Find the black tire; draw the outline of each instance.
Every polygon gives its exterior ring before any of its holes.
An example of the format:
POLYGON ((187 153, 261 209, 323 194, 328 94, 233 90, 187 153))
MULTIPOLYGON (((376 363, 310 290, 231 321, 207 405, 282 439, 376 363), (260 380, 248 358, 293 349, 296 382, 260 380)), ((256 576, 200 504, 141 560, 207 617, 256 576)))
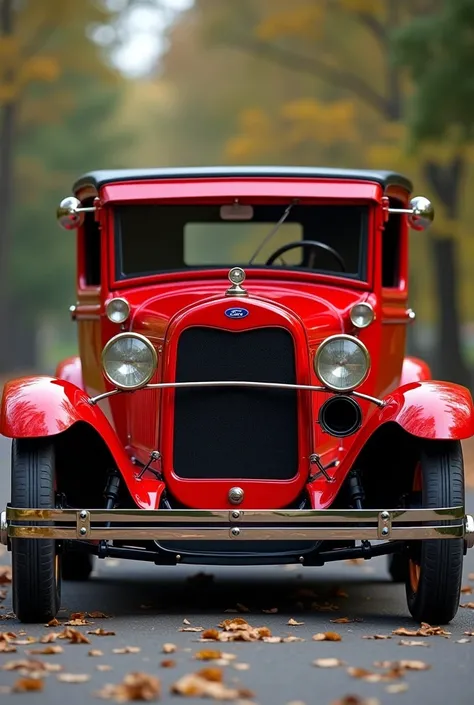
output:
POLYGON ((388 571, 394 583, 405 583, 408 575, 408 559, 406 555, 402 553, 396 553, 387 556, 388 560, 388 571))
POLYGON ((91 554, 74 551, 75 552, 67 552, 62 555, 62 578, 66 581, 85 581, 89 578, 93 568, 93 558, 91 554))
MULTIPOLYGON (((464 544, 462 539, 449 539, 447 540, 427 540, 414 542, 409 546, 410 562, 406 585, 407 602, 410 613, 417 622, 426 622, 432 624, 447 624, 455 617, 459 606, 463 564, 464 544), (410 574, 410 567, 419 573, 413 582, 410 574)), ((421 481, 421 505, 426 508, 439 508, 464 505, 465 493, 462 449, 459 441, 424 441, 421 447, 420 459, 421 481)))
MULTIPOLYGON (((56 548, 56 541, 51 539, 12 539, 12 585, 13 609, 20 622, 33 623, 47 622, 55 617, 60 607, 60 561, 56 548)), ((18 508, 35 508, 46 509, 55 507, 55 460, 54 447, 50 440, 40 439, 22 439, 12 441, 11 484, 11 505, 18 508)))

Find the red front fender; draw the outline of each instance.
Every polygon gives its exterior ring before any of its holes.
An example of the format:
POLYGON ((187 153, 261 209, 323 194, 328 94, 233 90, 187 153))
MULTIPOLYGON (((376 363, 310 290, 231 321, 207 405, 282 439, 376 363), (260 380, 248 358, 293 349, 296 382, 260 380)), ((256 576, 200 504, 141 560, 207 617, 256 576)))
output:
POLYGON ((460 440, 468 438, 474 435, 474 410, 472 397, 470 392, 467 388, 450 382, 426 380, 413 382, 403 385, 387 396, 384 400, 384 406, 380 408, 370 417, 366 429, 368 435, 372 435, 378 426, 389 421, 395 422, 410 434, 422 438, 431 439, 460 440))
POLYGON ((155 480, 135 480, 136 469, 124 449, 115 431, 104 413, 98 406, 90 404, 88 395, 70 381, 43 376, 21 378, 10 381, 4 386, 0 415, 0 434, 12 438, 32 438, 53 436, 65 431, 77 422, 87 423, 95 429, 108 448, 125 482, 132 497, 141 508, 155 509, 163 485, 155 480))
MULTIPOLYGON (((347 474, 354 464, 362 449, 374 433, 384 424, 394 422, 410 434, 420 438, 437 440, 461 440, 474 436, 474 408, 471 393, 467 388, 449 382, 429 380, 413 382, 403 385, 384 398, 384 406, 378 407, 371 415, 360 431, 356 441, 351 445, 346 455, 342 458, 340 466, 331 472, 335 481, 329 485, 324 479, 319 479, 307 486, 311 499, 313 508, 325 508, 332 504, 347 474)), ((386 454, 390 453, 389 447, 386 454)))

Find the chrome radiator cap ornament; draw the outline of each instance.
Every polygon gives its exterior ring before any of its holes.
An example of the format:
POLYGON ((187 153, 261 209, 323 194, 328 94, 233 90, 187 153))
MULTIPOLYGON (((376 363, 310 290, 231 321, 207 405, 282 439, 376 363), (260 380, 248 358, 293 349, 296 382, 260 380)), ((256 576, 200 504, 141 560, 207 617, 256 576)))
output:
POLYGON ((231 284, 229 288, 226 292, 226 296, 248 296, 248 292, 241 286, 245 280, 246 276, 245 272, 242 268, 238 267, 233 267, 228 274, 228 278, 231 284))
POLYGON ((233 487, 228 491, 228 496, 229 502, 235 505, 239 504, 243 501, 244 497, 244 492, 242 488, 238 487, 233 487))

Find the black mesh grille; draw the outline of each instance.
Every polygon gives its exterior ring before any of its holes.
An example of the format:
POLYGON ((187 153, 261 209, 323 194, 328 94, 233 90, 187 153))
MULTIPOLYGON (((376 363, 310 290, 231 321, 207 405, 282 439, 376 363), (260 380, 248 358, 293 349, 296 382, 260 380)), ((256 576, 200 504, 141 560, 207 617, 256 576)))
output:
MULTIPOLYGON (((174 429, 174 470, 177 475, 184 478, 287 479, 294 477, 297 471, 298 450, 297 443, 297 398, 295 390, 228 388, 176 389, 174 429)), ((240 380, 296 383, 294 343, 288 331, 277 327, 256 329, 237 333, 205 327, 187 328, 181 335, 178 346, 176 381, 227 380, 240 380)))

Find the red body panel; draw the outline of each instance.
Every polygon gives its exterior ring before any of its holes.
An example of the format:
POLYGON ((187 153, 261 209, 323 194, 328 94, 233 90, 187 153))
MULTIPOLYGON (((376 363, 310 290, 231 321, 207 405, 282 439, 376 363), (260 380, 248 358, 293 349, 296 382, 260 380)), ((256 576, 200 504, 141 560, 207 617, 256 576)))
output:
POLYGON ((381 425, 391 422, 396 423, 409 433, 420 438, 436 440, 462 440, 474 436, 474 410, 472 396, 468 389, 453 383, 438 381, 420 381, 404 385, 385 398, 383 407, 377 407, 359 433, 358 443, 353 445, 347 453, 342 456, 340 465, 334 470, 329 470, 336 482, 328 483, 324 480, 318 480, 308 486, 313 508, 325 508, 331 505, 345 478, 362 448, 372 435, 381 425))
POLYGON ((70 382, 81 389, 84 389, 81 360, 78 356, 72 356, 60 362, 57 367, 55 373, 55 377, 70 382))
POLYGON ((117 436, 101 409, 89 403, 87 394, 70 382, 47 377, 30 377, 11 381, 4 386, 0 419, 0 434, 12 438, 29 438, 53 436, 66 430, 79 421, 87 423, 97 430, 118 466, 133 498, 140 508, 155 509, 164 484, 147 479, 137 480, 135 476, 136 469, 131 462, 117 436))
POLYGON ((419 358, 411 357, 405 357, 403 364, 400 385, 402 386, 411 382, 420 381, 424 381, 432 379, 431 369, 427 363, 419 358))

